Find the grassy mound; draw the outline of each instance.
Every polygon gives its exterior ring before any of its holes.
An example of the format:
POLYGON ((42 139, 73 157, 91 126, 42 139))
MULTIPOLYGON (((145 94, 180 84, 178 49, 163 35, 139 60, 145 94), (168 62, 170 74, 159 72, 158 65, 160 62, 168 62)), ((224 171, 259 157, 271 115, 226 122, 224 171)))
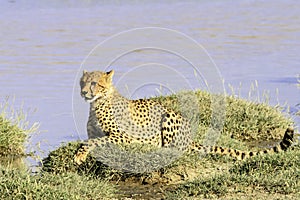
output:
MULTIPOLYGON (((89 154, 86 161, 79 166, 74 161, 74 157, 77 151, 80 146, 80 142, 71 142, 51 152, 50 153, 47 158, 44 159, 42 163, 43 165, 42 169, 44 171, 56 174, 60 174, 70 172, 76 172, 80 174, 92 176, 98 178, 105 179, 111 181, 127 181, 130 179, 136 182, 144 183, 149 182, 153 183, 156 181, 165 182, 171 178, 166 176, 162 177, 160 176, 162 172, 160 168, 158 168, 150 173, 145 172, 143 173, 133 173, 129 171, 117 170, 110 167, 96 160, 96 158, 89 154)), ((125 152, 128 154, 142 150, 142 151, 146 149, 144 146, 137 144, 125 146, 119 146, 118 148, 106 149, 102 149, 105 150, 104 154, 112 158, 124 158, 125 154, 120 156, 119 148, 125 150, 121 152, 125 152)), ((180 166, 184 163, 186 164, 193 165, 192 159, 189 155, 185 155, 181 159, 171 164, 173 165, 164 169, 164 174, 167 175, 166 170, 175 168, 173 166, 180 166)), ((145 161, 145 162, 136 155, 144 155, 137 152, 137 154, 132 154, 138 157, 126 157, 125 159, 126 163, 134 163, 137 167, 139 164, 141 168, 145 168, 148 160, 145 161)), ((159 157, 157 161, 161 161, 164 156, 158 153, 154 156, 159 157)), ((115 160, 115 162, 119 163, 124 161, 115 160)), ((159 165, 160 163, 156 163, 159 165)))
MULTIPOLYGON (((292 120, 283 114, 280 107, 275 108, 265 103, 257 103, 235 98, 231 96, 227 96, 223 99, 226 104, 225 109, 226 116, 224 118, 224 125, 222 131, 222 135, 227 135, 233 138, 243 141, 254 141, 277 140, 282 138, 283 134, 288 126, 293 124, 292 120)), ((184 92, 188 95, 195 95, 198 101, 198 107, 200 126, 198 131, 199 135, 203 135, 206 130, 205 127, 209 127, 211 123, 212 110, 217 108, 212 108, 212 100, 213 96, 207 92, 203 91, 197 91, 195 92, 184 92)), ((171 95, 166 97, 158 97, 154 99, 159 101, 164 105, 175 110, 179 111, 178 100, 177 95, 171 95)))
POLYGON ((207 177, 197 177, 196 180, 182 184, 175 190, 168 193, 168 199, 186 199, 192 196, 200 199, 207 198, 218 198, 227 199, 248 197, 249 198, 262 199, 266 197, 269 199, 299 199, 300 195, 300 147, 295 147, 295 149, 278 154, 261 157, 256 157, 253 159, 236 163, 227 170, 221 173, 213 174, 207 177))
POLYGON ((49 157, 44 160, 43 171, 50 172, 56 176, 60 174, 73 173, 77 173, 88 177, 92 177, 100 181, 108 181, 116 185, 117 190, 115 194, 119 197, 133 197, 139 194, 139 198, 149 199, 154 198, 183 199, 190 197, 203 199, 204 198, 216 198, 227 197, 230 199, 234 197, 241 197, 257 196, 262 199, 266 194, 271 199, 286 198, 295 199, 299 198, 300 192, 300 147, 296 146, 291 150, 277 154, 262 156, 236 163, 232 162, 231 158, 211 155, 199 159, 199 155, 196 154, 184 155, 178 160, 162 169, 154 171, 150 173, 138 174, 132 174, 116 170, 104 165, 91 156, 89 156, 86 162, 79 166, 74 163, 73 159, 76 151, 80 144, 75 142, 62 146, 49 154, 49 157))
MULTIPOLYGON (((258 191, 261 195, 274 194, 284 195, 288 194, 294 197, 299 191, 299 182, 295 179, 299 177, 299 160, 300 150, 290 151, 286 153, 264 157, 260 157, 244 162, 233 164, 231 158, 210 155, 199 159, 199 155, 183 155, 177 160, 161 169, 154 170, 153 172, 136 174, 113 169, 96 160, 93 156, 89 155, 86 162, 79 166, 74 163, 74 156, 81 142, 72 142, 66 144, 51 152, 48 157, 43 160, 43 171, 48 173, 59 174, 69 173, 69 172, 82 174, 115 183, 119 189, 118 194, 124 197, 132 197, 149 199, 154 198, 168 198, 172 199, 177 198, 185 199, 189 197, 210 198, 218 198, 224 195, 230 196, 230 192, 237 196, 241 195, 245 195, 250 191, 255 195, 254 191, 258 191), (272 175, 272 179, 267 178, 272 175)), ((283 115, 278 108, 274 108, 266 104, 261 104, 249 102, 241 99, 236 99, 232 97, 226 97, 226 114, 225 121, 221 136, 218 141, 218 145, 245 150, 249 150, 248 141, 253 141, 281 139, 287 127, 292 124, 291 120, 283 115)), ((211 106, 211 95, 205 92, 199 91, 194 94, 199 102, 199 110, 200 116, 197 116, 201 122, 197 128, 197 135, 196 140, 201 142, 205 133, 210 126, 212 109, 211 106)), ((178 97, 174 95, 166 97, 156 97, 155 99, 168 107, 178 111, 178 97)), ((141 148, 138 146, 129 146, 126 150, 133 152, 141 148)), ((103 152, 106 156, 114 158, 114 155, 120 152, 103 152)))

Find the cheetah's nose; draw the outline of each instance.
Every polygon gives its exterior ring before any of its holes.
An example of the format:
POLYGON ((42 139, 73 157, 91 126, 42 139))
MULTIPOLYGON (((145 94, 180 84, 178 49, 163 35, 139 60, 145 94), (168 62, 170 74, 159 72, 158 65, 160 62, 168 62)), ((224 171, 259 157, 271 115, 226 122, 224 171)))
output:
POLYGON ((83 96, 84 96, 89 92, 85 91, 82 91, 81 94, 83 96))

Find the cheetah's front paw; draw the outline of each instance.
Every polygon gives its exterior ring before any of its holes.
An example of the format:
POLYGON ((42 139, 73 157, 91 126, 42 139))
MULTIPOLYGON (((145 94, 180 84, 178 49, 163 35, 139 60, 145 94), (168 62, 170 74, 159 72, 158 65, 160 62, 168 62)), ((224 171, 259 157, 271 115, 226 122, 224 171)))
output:
POLYGON ((79 165, 80 165, 84 162, 85 162, 86 159, 88 154, 88 150, 87 149, 83 147, 84 148, 79 149, 75 156, 74 157, 74 161, 79 165))

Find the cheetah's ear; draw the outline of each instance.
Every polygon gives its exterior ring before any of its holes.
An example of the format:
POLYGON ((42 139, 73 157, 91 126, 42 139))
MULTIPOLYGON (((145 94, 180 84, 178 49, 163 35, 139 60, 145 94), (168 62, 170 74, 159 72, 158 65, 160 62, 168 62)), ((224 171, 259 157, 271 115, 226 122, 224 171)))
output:
POLYGON ((112 78, 114 74, 114 70, 110 70, 112 71, 106 72, 107 78, 108 81, 112 82, 112 78))
POLYGON ((86 74, 87 72, 87 70, 83 70, 83 74, 86 74))

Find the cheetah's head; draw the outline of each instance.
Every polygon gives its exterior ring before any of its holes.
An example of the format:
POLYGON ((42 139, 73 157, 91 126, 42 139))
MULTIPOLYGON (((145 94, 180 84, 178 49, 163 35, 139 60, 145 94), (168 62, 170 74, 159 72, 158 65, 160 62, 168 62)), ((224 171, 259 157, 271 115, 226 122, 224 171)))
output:
POLYGON ((81 96, 88 102, 91 103, 97 99, 100 98, 106 97, 113 87, 112 84, 112 78, 114 74, 114 71, 112 70, 108 72, 104 72, 98 71, 88 72, 84 70, 83 74, 80 81, 81 92, 81 96))

